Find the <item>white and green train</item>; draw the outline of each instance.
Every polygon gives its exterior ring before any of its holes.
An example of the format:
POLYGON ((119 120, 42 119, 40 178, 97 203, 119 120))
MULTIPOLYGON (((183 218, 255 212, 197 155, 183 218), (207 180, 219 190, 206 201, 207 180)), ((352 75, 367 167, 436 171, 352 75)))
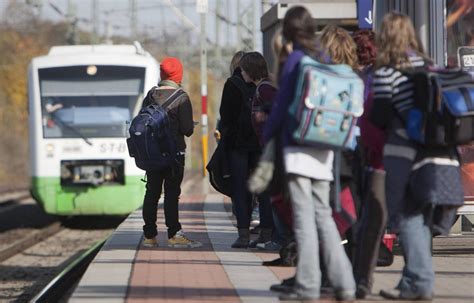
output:
POLYGON ((29 68, 29 115, 31 190, 32 195, 48 214, 65 215, 124 215, 134 210, 142 203, 144 191, 143 173, 129 156, 126 143, 127 122, 138 113, 144 94, 159 81, 159 66, 156 60, 137 44, 133 45, 101 45, 53 46, 47 55, 33 59, 29 68))

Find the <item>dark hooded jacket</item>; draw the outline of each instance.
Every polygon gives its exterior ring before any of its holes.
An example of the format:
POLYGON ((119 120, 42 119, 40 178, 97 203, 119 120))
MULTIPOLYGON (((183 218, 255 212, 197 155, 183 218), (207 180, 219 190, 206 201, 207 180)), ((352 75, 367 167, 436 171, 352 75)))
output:
POLYGON ((237 68, 231 77, 227 79, 224 85, 220 108, 220 119, 219 129, 223 136, 228 138, 226 145, 227 149, 250 150, 260 150, 261 148, 256 134, 253 128, 251 120, 251 98, 255 92, 255 85, 252 83, 245 83, 241 75, 241 69, 237 68), (242 88, 246 88, 247 94, 244 95, 243 89, 239 88, 235 83, 241 83, 242 88), (247 100, 245 97, 249 97, 247 100))

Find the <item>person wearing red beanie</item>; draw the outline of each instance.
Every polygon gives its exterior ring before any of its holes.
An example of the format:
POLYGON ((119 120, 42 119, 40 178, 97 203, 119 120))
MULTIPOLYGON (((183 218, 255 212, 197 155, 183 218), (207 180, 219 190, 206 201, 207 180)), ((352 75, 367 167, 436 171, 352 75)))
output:
POLYGON ((181 84, 183 75, 183 68, 182 64, 179 59, 178 59, 174 57, 166 57, 161 61, 160 68, 160 73, 161 81, 168 80, 170 80, 174 82, 179 85, 181 84))
POLYGON ((164 211, 168 237, 168 246, 180 248, 194 248, 202 246, 200 242, 191 240, 185 235, 179 220, 179 209, 178 205, 184 173, 186 144, 184 137, 189 137, 193 134, 194 126, 192 105, 188 95, 180 86, 183 74, 183 67, 179 59, 172 57, 166 57, 161 61, 160 68, 161 81, 149 91, 143 102, 142 108, 154 104, 163 105, 169 117, 169 127, 174 137, 178 152, 173 166, 162 170, 146 171, 147 181, 142 213, 145 224, 143 228, 144 236, 143 246, 152 247, 159 245, 156 237, 158 232, 156 223, 158 202, 161 195, 164 190, 164 211))

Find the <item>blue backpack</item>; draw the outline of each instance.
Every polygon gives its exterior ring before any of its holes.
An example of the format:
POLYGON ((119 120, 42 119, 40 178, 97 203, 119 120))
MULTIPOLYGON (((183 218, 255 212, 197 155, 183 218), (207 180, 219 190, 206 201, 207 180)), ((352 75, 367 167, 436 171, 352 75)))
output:
POLYGON ((301 145, 321 147, 335 150, 339 150, 349 147, 350 141, 357 118, 363 114, 364 92, 364 85, 362 79, 354 72, 350 66, 341 64, 336 65, 323 64, 305 55, 300 62, 294 99, 289 108, 289 120, 294 142, 301 145))
POLYGON ((179 88, 167 99, 163 105, 159 105, 153 102, 149 105, 141 109, 139 113, 131 122, 129 130, 129 137, 127 140, 127 144, 130 156, 135 158, 136 166, 146 171, 162 170, 168 168, 174 163, 177 153, 176 143, 170 128, 170 123, 167 111, 170 107, 184 92, 179 88))
POLYGON ((413 81, 415 89, 414 92, 415 103, 413 108, 409 110, 404 121, 408 136, 412 140, 424 146, 431 147, 453 146, 467 144, 474 140, 474 82, 469 73, 458 70, 433 70, 420 69, 411 71, 404 71, 413 81))

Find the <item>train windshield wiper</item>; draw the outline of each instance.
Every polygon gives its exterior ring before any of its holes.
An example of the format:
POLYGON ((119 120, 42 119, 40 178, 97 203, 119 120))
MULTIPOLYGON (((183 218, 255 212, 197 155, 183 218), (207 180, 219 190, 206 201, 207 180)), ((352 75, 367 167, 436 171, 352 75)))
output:
POLYGON ((82 134, 77 128, 73 126, 68 124, 62 120, 53 113, 50 113, 50 115, 54 121, 58 123, 72 131, 81 138, 89 145, 91 146, 93 145, 89 138, 82 134))

